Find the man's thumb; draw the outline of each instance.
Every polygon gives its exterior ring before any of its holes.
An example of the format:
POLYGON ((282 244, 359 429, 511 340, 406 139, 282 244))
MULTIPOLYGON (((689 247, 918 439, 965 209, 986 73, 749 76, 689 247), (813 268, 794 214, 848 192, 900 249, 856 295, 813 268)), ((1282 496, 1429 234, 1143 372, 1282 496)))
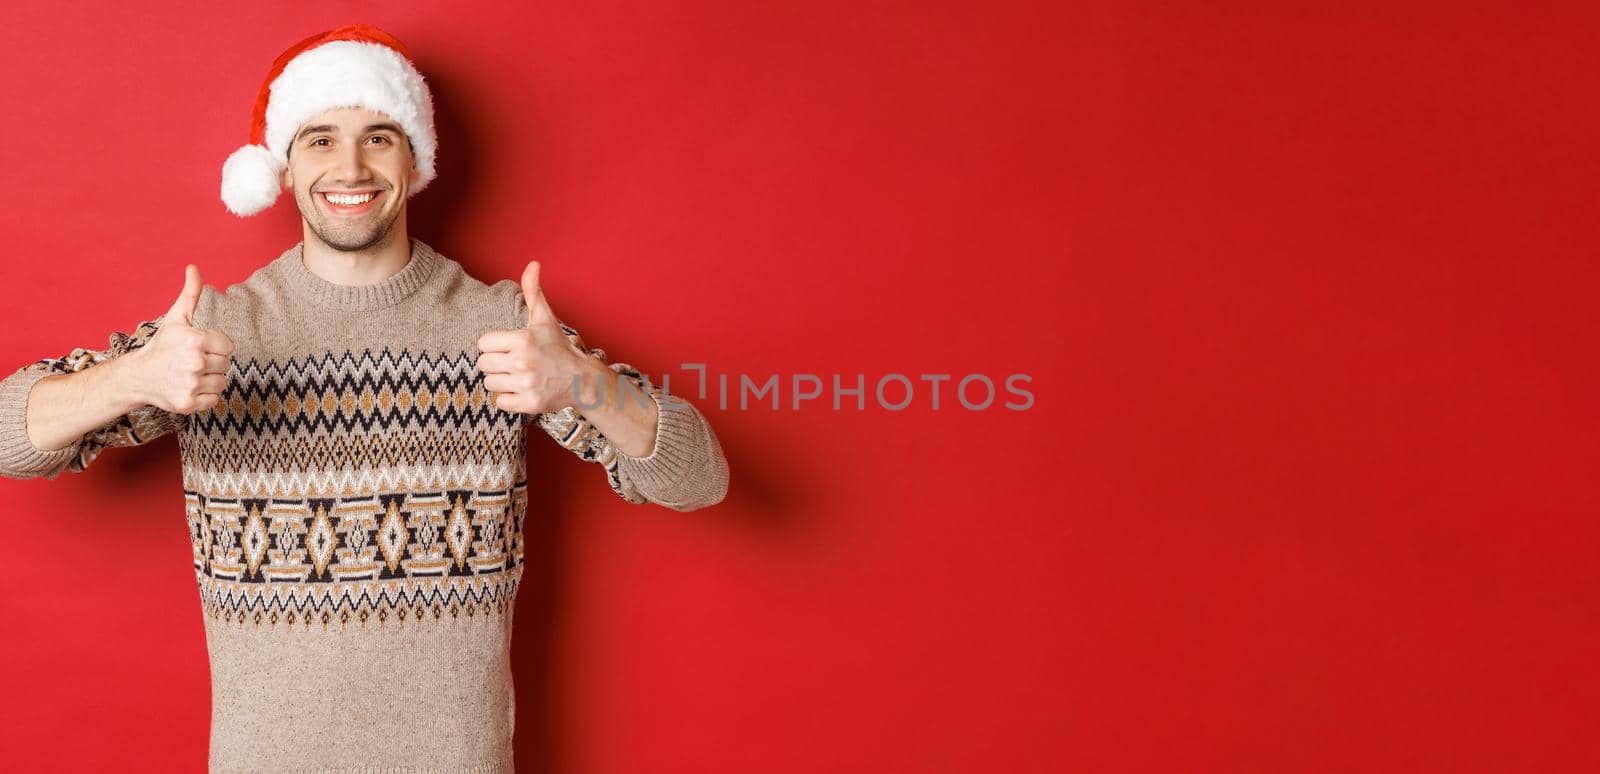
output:
POLYGON ((186 267, 186 276, 184 288, 168 314, 168 321, 177 321, 187 325, 192 325, 194 313, 197 307, 202 291, 202 282, 198 266, 189 263, 186 267))
POLYGON ((529 325, 554 320, 554 315, 543 295, 540 285, 540 265, 538 261, 531 261, 525 269, 521 279, 521 284, 526 304, 529 311, 529 325))

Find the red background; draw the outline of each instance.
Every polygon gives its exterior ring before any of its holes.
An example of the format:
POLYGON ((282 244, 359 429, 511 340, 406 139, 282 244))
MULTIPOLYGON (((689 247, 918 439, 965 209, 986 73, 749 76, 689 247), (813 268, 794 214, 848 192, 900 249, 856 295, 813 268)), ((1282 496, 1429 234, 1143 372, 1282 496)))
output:
MULTIPOLYGON (((720 434, 733 472, 727 502, 689 515, 617 501, 598 472, 548 443, 529 447, 536 492, 515 642, 521 772, 1528 771, 1594 768, 1596 496, 1596 63, 1593 15, 1517 2, 1468 10, 1453 4, 1291 9, 1280 3, 1077 3, 923 2, 456 4, 446 13, 372 4, 10 5, 0 28, 5 321, 0 360, 12 367, 106 340, 172 305, 190 260, 221 290, 300 239, 293 199, 243 221, 217 201, 221 161, 247 139, 249 106, 272 59, 295 39, 352 20, 383 26, 411 46, 437 92, 441 178, 412 203, 411 231, 491 283, 541 258, 547 298, 593 344, 654 374, 705 361, 713 374, 865 374, 1032 375, 1033 409, 970 411, 923 395, 903 412, 814 401, 798 411, 698 402, 720 434)), ((202 770, 209 719, 208 667, 181 503, 177 443, 169 436, 52 482, 0 480, 7 560, 0 562, 0 745, 10 769, 202 770)))

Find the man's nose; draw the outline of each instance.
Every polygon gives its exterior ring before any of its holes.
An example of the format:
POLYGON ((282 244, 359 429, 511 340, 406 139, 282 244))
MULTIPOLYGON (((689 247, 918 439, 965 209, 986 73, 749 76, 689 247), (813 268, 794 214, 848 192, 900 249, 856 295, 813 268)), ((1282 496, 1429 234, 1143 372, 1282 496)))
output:
POLYGON ((346 143, 336 155, 335 167, 333 171, 335 179, 348 183, 370 181, 371 177, 370 171, 365 162, 366 158, 364 150, 359 143, 350 144, 346 143))

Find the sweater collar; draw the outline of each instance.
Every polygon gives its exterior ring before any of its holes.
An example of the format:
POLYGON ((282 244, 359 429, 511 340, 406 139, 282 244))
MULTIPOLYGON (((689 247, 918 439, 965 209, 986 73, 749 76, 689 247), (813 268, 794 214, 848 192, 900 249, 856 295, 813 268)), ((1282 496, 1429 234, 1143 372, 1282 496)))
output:
POLYGON ((314 303, 324 307, 350 311, 370 311, 389 307, 399 303, 425 284, 443 260, 431 247, 415 237, 411 237, 411 255, 406 265, 398 272, 379 282, 365 285, 341 285, 326 280, 310 271, 303 262, 304 240, 283 253, 276 262, 282 274, 296 291, 314 303))

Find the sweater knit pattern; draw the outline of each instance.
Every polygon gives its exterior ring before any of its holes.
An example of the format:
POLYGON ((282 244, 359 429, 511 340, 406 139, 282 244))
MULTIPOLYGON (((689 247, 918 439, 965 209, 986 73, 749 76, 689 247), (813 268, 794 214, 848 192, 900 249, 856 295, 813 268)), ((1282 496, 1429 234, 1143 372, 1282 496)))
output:
MULTIPOLYGON (((143 347, 161 326, 162 316, 113 335, 106 350, 81 349, 26 365, 0 383, 0 476, 45 479, 85 470, 106 448, 135 446, 175 431, 182 460, 185 511, 211 664, 213 696, 210 769, 221 771, 444 771, 511 772, 514 707, 509 652, 530 486, 525 470, 525 430, 530 424, 585 461, 597 463, 612 491, 626 501, 689 510, 717 503, 727 492, 727 464, 716 435, 692 404, 664 393, 628 364, 607 364, 658 408, 656 447, 644 458, 623 454, 574 408, 531 416, 498 409, 475 365, 479 335, 526 325, 527 309, 517 282, 482 283, 414 237, 410 261, 400 272, 374 285, 341 286, 308 271, 299 244, 224 293, 205 286, 194 315, 195 327, 224 331, 235 344, 228 385, 216 406, 187 416, 145 405, 61 448, 40 451, 27 438, 25 421, 28 392, 41 377, 86 369, 143 347)), ((561 324, 570 341, 604 363, 604 351, 585 346, 577 330, 561 324)))

